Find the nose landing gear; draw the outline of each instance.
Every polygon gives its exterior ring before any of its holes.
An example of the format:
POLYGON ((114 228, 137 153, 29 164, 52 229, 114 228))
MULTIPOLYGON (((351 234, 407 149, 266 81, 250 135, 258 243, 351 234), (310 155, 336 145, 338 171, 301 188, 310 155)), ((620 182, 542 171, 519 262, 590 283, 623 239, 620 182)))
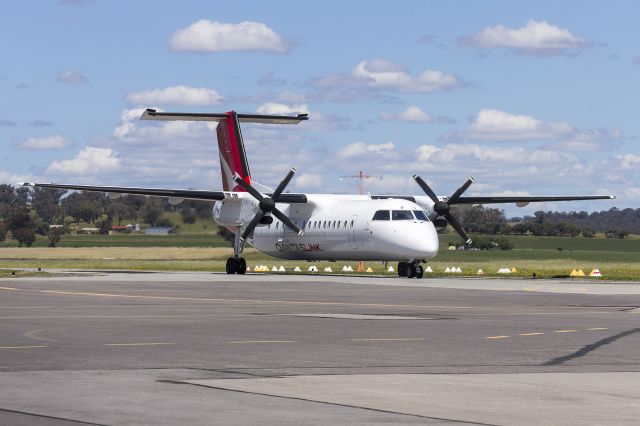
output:
POLYGON ((420 265, 418 261, 414 261, 412 262, 399 262, 397 270, 399 277, 418 278, 422 278, 424 274, 424 268, 420 265))

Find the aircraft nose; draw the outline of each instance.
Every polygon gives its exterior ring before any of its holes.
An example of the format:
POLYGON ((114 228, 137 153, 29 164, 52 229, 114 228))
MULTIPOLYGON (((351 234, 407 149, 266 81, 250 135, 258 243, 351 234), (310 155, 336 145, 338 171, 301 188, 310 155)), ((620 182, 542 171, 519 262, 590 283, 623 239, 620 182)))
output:
POLYGON ((415 242, 414 249, 419 252, 420 252, 423 257, 428 258, 437 255, 439 248, 439 244, 438 235, 435 229, 431 223, 429 223, 430 226, 425 227, 424 231, 418 234, 415 242))

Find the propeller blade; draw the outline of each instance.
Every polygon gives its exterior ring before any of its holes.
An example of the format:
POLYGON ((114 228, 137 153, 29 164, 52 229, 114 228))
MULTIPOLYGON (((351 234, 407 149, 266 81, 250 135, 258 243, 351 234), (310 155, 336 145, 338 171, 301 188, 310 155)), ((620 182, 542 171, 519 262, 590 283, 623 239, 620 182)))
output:
POLYGON ((236 173, 233 179, 236 183, 242 187, 250 194, 259 201, 261 201, 264 197, 255 189, 250 185, 248 184, 236 173))
POLYGON ((278 186, 274 192, 272 196, 273 199, 277 201, 278 197, 280 196, 282 192, 289 183, 293 177, 296 171, 295 168, 292 168, 278 186))
POLYGON ((451 195, 447 201, 448 204, 454 203, 459 197, 459 196, 463 194, 474 181, 474 177, 470 177, 466 182, 451 195))
POLYGON ((438 197, 436 195, 427 184, 420 176, 414 174, 413 178, 434 203, 438 201, 438 197))
POLYGON ((293 231, 299 235, 303 235, 303 231, 292 221, 284 214, 278 209, 277 208, 272 211, 272 215, 276 216, 279 219, 293 231))
POLYGON ((467 234, 462 226, 454 216, 448 213, 445 217, 447 220, 463 239, 466 245, 471 245, 472 241, 467 234))
POLYGON ((261 220, 264 217, 265 213, 261 210, 259 210, 251 221, 247 226, 241 237, 243 239, 241 240, 246 240, 253 232, 257 225, 261 220))

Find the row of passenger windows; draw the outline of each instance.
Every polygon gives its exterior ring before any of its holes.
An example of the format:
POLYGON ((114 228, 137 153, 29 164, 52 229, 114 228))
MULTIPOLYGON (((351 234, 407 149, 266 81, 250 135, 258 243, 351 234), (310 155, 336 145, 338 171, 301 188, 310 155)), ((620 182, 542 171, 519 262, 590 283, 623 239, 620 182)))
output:
POLYGON ((422 221, 428 221, 428 218, 422 210, 416 210, 412 211, 406 210, 379 210, 373 216, 372 220, 412 220, 416 219, 422 221))
MULTIPOLYGON (((347 227, 353 228, 354 224, 354 219, 349 222, 346 220, 313 221, 302 221, 302 222, 293 220, 295 221, 293 222, 303 230, 318 229, 347 229, 347 227)), ((286 226, 280 222, 276 220, 274 228, 276 229, 285 228, 286 226)), ((267 228, 271 229, 272 225, 270 224, 267 228)))

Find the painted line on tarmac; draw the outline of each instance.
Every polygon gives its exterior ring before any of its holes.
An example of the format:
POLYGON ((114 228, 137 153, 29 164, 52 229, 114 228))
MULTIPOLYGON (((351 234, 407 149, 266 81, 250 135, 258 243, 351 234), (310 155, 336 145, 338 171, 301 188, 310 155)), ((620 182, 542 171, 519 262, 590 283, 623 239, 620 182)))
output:
POLYGON ((565 330, 560 330, 552 331, 555 333, 569 333, 578 332, 578 330, 572 329, 569 329, 565 330))
POLYGON ((25 349, 44 348, 48 348, 48 346, 42 345, 27 345, 23 346, 0 346, 0 349, 25 349))
POLYGON ((354 338, 350 340, 353 341, 423 341, 426 339, 424 338, 354 338))
POLYGON ((98 293, 52 290, 41 290, 37 292, 42 293, 60 295, 85 296, 115 298, 128 298, 139 299, 162 300, 180 300, 230 303, 251 303, 258 304, 262 303, 271 304, 312 305, 319 306, 348 306, 371 307, 398 307, 421 308, 471 309, 477 309, 477 307, 467 306, 429 305, 382 304, 370 303, 331 302, 281 300, 239 299, 209 298, 178 297, 172 296, 129 295, 123 294, 98 293))
POLYGON ((608 330, 608 328, 599 327, 595 327, 593 328, 588 328, 584 331, 601 331, 608 330))
POLYGON ((544 333, 542 332, 531 332, 529 333, 521 333, 520 336, 529 336, 544 335, 544 333))
POLYGON ((504 335, 500 335, 498 336, 489 336, 484 338, 489 339, 496 340, 501 339, 510 338, 510 336, 504 335))
POLYGON ((0 290, 16 290, 16 288, 6 287, 0 287, 0 290))
POLYGON ((245 340, 243 341, 230 341, 226 343, 229 344, 269 344, 274 343, 278 344, 291 343, 296 343, 299 341, 291 340, 245 340))
POLYGON ((169 345, 173 345, 176 343, 164 342, 138 342, 136 343, 112 343, 104 344, 104 346, 114 347, 117 346, 152 346, 169 345))

